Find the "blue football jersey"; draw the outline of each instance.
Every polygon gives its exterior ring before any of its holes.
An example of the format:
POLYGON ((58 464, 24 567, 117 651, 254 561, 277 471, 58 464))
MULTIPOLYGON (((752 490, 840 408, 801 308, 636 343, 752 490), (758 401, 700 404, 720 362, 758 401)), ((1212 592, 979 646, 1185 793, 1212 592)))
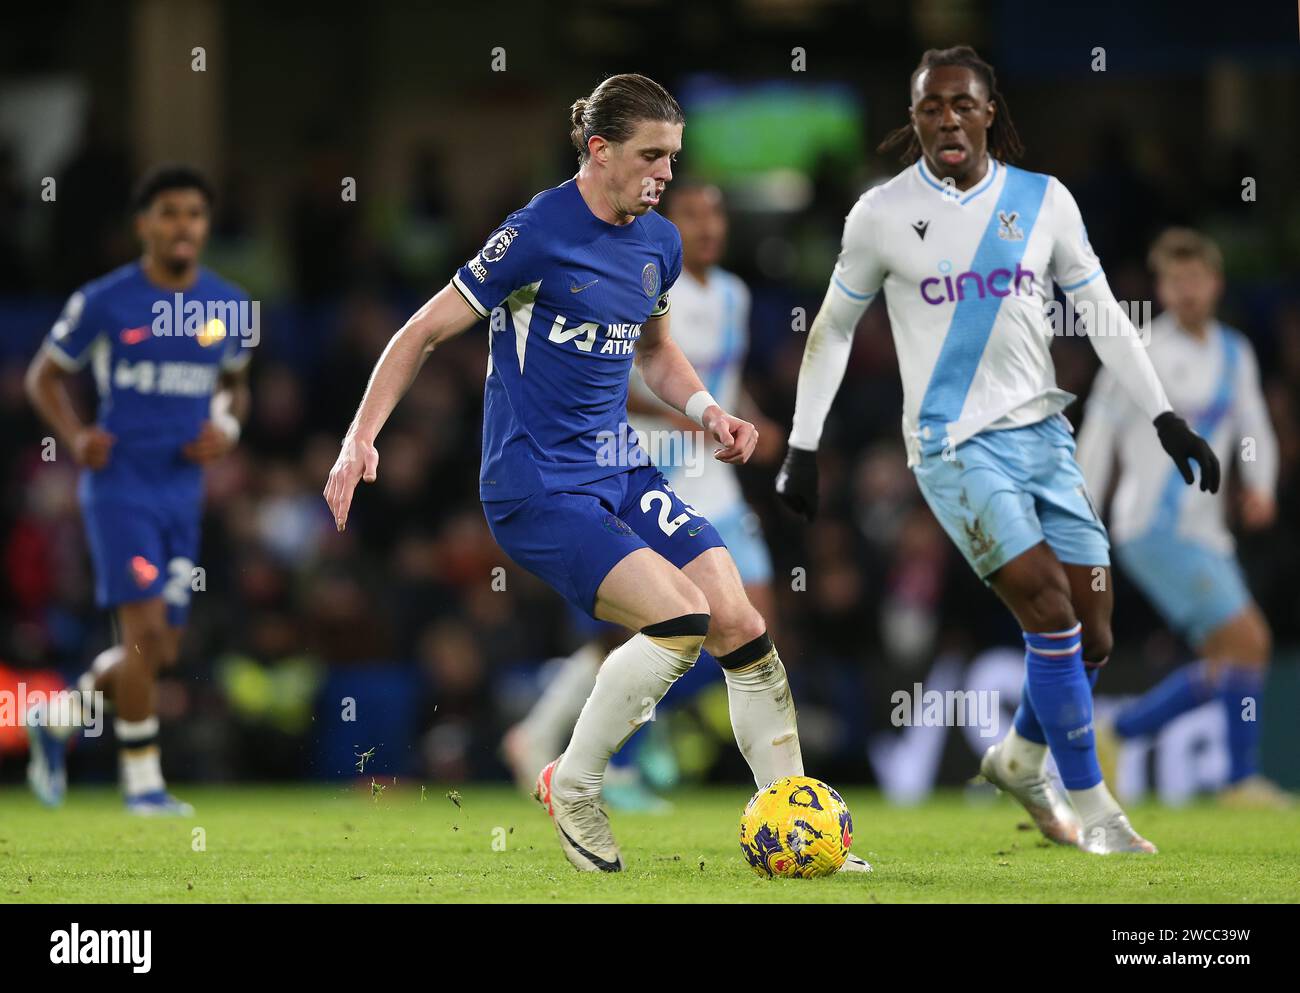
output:
POLYGON ((182 294, 152 285, 137 260, 74 291, 46 339, 47 353, 65 370, 76 371, 91 363, 99 398, 98 424, 117 438, 105 469, 84 474, 82 496, 121 503, 148 502, 162 490, 170 497, 197 496, 201 486, 201 468, 183 457, 180 449, 199 434, 222 370, 239 370, 249 361, 255 325, 246 293, 202 267, 195 284, 182 294))
POLYGON ((578 487, 648 462, 625 423, 630 368, 644 321, 668 312, 668 291, 681 273, 681 241, 675 225, 651 211, 624 225, 613 225, 592 214, 573 179, 535 196, 526 207, 509 215, 476 256, 458 271, 451 281, 477 315, 490 319, 490 353, 485 390, 480 496, 485 501, 521 499, 539 491, 578 487), (611 460, 612 439, 630 437, 611 460))

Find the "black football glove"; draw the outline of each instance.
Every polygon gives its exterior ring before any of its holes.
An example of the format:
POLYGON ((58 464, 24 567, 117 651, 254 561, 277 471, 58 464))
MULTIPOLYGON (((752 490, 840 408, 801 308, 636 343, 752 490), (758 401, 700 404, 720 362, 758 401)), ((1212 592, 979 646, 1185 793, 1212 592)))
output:
POLYGON ((1165 411, 1154 420, 1160 442, 1179 470, 1185 482, 1190 485, 1195 481, 1189 460, 1195 460, 1201 468, 1200 490, 1217 493, 1220 482, 1220 465, 1209 444, 1192 430, 1185 420, 1170 411, 1165 411))
POLYGON ((776 477, 776 492, 781 502, 790 510, 811 522, 815 516, 818 502, 818 472, 816 452, 789 446, 783 463, 776 477))

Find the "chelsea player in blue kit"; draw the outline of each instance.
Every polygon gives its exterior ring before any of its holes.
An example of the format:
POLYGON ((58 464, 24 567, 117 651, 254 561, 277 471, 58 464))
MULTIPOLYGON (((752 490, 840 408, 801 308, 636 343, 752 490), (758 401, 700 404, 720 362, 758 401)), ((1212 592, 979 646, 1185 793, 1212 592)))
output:
MULTIPOLYGON (((77 685, 84 695, 99 690, 113 705, 127 810, 137 814, 189 815, 193 808, 169 795, 161 772, 156 682, 159 671, 176 663, 189 607, 199 547, 204 467, 234 446, 247 400, 245 374, 257 330, 244 293, 198 264, 208 231, 212 193, 204 176, 185 166, 169 166, 145 176, 135 196, 135 228, 144 248, 143 257, 83 286, 72 295, 28 371, 25 385, 33 406, 81 468, 79 498, 95 572, 97 605, 115 610, 119 643, 99 655, 77 685), (93 368, 99 399, 98 419, 84 424, 68 395, 65 379, 89 364, 93 368)), ((28 722, 31 756, 28 781, 43 802, 57 806, 65 796, 65 743, 79 722, 76 714, 61 727, 35 713, 28 722)))
POLYGON ((683 502, 637 444, 626 419, 629 371, 634 360, 651 392, 701 425, 718 446, 715 457, 730 464, 747 461, 757 442, 755 426, 720 409, 668 332, 669 291, 681 271, 681 242, 674 226, 654 212, 680 148, 684 117, 675 100, 659 84, 639 75, 616 75, 573 105, 571 135, 581 163, 577 175, 507 217, 478 254, 394 336, 381 356, 326 486, 325 497, 342 530, 357 482, 375 480, 379 461, 374 439, 426 357, 442 342, 489 317, 490 353, 486 381, 480 495, 491 530, 505 552, 586 613, 638 632, 606 658, 564 753, 541 771, 536 794, 553 818, 563 853, 579 871, 621 871, 622 858, 598 799, 609 756, 653 715, 655 705, 707 648, 725 670, 735 737, 759 785, 803 771, 794 708, 784 669, 759 614, 747 599, 736 567, 712 524, 683 502))

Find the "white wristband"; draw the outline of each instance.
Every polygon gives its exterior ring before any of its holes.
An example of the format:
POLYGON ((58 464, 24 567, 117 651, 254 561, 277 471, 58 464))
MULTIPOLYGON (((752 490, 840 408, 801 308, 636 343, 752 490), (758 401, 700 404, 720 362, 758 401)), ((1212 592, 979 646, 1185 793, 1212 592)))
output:
POLYGON ((233 443, 238 442, 241 431, 241 426, 239 421, 230 411, 233 399, 228 391, 222 390, 213 395, 210 405, 210 419, 217 428, 233 443))
POLYGON ((691 396, 685 406, 684 413, 687 418, 702 425, 702 417, 704 412, 708 407, 718 405, 716 401, 707 390, 700 390, 691 396))

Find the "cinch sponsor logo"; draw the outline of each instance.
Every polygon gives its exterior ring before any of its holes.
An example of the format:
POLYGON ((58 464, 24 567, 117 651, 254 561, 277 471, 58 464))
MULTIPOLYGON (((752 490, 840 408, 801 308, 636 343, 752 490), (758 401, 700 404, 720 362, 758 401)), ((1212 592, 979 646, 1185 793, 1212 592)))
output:
POLYGON ((986 275, 973 271, 965 271, 956 276, 930 277, 920 283, 920 294, 928 304, 937 305, 962 301, 971 295, 983 300, 989 294, 996 297, 1005 297, 1011 295, 1032 294, 1035 277, 1034 271, 1025 269, 1018 263, 1014 271, 1004 268, 993 269, 986 275), (1022 281, 1028 282, 1022 291, 1022 281))

